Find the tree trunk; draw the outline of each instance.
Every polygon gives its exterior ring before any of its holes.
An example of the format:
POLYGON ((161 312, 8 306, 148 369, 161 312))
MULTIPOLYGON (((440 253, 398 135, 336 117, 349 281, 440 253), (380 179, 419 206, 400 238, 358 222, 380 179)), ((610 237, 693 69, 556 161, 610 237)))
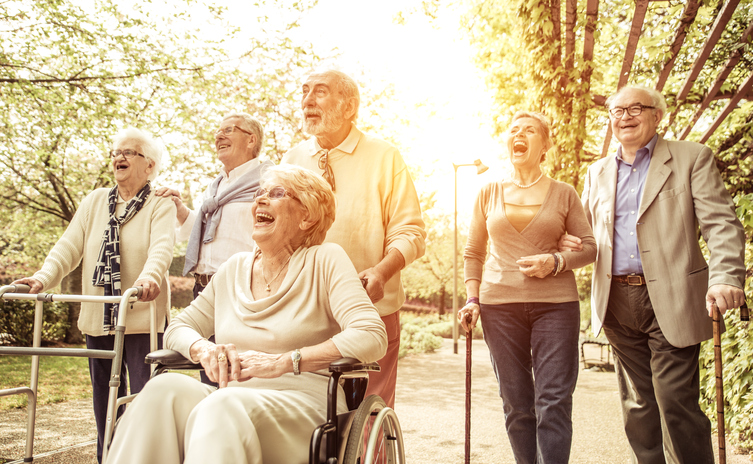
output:
POLYGON ((444 315, 446 312, 446 291, 444 287, 444 285, 440 290, 438 312, 440 316, 444 315))
MULTIPOLYGON (((68 328, 65 335, 65 342, 71 344, 80 344, 84 343, 84 336, 80 331, 77 324, 80 311, 80 303, 68 303, 68 328)), ((63 294, 82 295, 82 267, 80 263, 79 266, 63 279, 61 285, 61 290, 63 294)))

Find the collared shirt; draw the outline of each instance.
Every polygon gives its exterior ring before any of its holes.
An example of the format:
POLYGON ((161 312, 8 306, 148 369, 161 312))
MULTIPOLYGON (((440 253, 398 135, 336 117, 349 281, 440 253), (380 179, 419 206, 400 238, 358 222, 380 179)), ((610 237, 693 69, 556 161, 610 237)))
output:
POLYGON ((625 275, 633 273, 643 274, 643 269, 637 239, 636 225, 641 200, 652 154, 659 135, 655 135, 648 144, 637 151, 636 156, 632 164, 625 161, 622 157, 622 146, 619 147, 615 158, 618 169, 615 203, 614 235, 613 258, 612 271, 613 275, 625 275))
MULTIPOLYGON (((221 265, 233 254, 243 251, 253 251, 254 243, 251 236, 253 229, 253 217, 251 213, 252 202, 232 202, 223 206, 223 214, 215 233, 215 237, 212 242, 200 245, 199 258, 194 273, 203 274, 214 274, 221 265)), ((222 178, 218 187, 217 194, 221 193, 232 185, 238 178, 259 166, 260 162, 258 158, 248 161, 227 173, 223 167, 220 174, 222 178)), ((183 225, 179 227, 176 239, 180 242, 188 240, 197 217, 198 207, 196 211, 190 211, 189 215, 183 225)), ((204 194, 204 201, 209 197, 208 189, 204 194)))
MULTIPOLYGON (((336 243, 344 248, 359 273, 377 265, 392 248, 396 248, 403 256, 406 266, 425 253, 425 232, 417 193, 404 161, 397 149, 383 140, 365 135, 354 124, 345 140, 328 152, 328 161, 333 171, 336 185, 336 219, 326 236, 325 242, 336 243)), ((321 148, 314 137, 293 148, 284 156, 282 162, 302 166, 322 175, 316 154, 321 148)), ((375 304, 380 314, 386 316, 399 310, 405 299, 399 271, 384 286, 384 298, 375 304)))

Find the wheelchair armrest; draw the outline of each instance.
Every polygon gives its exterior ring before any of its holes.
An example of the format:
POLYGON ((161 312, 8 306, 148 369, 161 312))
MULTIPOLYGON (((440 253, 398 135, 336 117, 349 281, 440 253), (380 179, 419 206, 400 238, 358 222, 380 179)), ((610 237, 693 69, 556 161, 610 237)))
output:
POLYGON ((371 363, 364 363, 354 358, 342 358, 331 363, 329 367, 329 372, 335 372, 344 373, 360 371, 380 371, 380 367, 378 363, 375 362, 371 363))
POLYGON ((145 363, 150 364, 158 364, 170 369, 193 369, 200 368, 201 364, 192 362, 192 361, 186 358, 180 353, 176 351, 167 349, 162 349, 149 353, 145 359, 145 363))

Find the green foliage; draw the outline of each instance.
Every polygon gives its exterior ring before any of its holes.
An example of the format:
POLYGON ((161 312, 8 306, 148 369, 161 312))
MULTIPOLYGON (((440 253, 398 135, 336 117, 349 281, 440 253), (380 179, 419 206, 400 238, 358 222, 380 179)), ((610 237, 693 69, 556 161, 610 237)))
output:
MULTIPOLYGON (((38 405, 48 404, 91 397, 91 385, 89 377, 87 359, 74 357, 40 357, 38 396, 38 405)), ((0 389, 30 386, 31 356, 0 356, 0 370, 3 374, 0 378, 0 389)), ((27 407, 27 395, 13 395, 0 398, 0 410, 27 407)), ((71 348, 81 348, 84 346, 75 346, 71 348)))
MULTIPOLYGON (((8 300, 2 299, 0 303, 0 333, 12 336, 14 346, 32 346, 33 340, 35 305, 35 301, 19 300, 8 300)), ((68 311, 68 303, 54 302, 44 304, 43 315, 43 323, 41 335, 43 341, 62 341, 68 327, 67 315, 68 311)))
MULTIPOLYGON (((440 315, 452 309, 453 282, 453 254, 454 228, 452 215, 438 210, 435 206, 435 200, 432 196, 422 198, 422 210, 427 234, 425 255, 409 265, 401 274, 407 297, 421 299, 437 306, 440 315)), ((458 298, 464 301, 465 297, 465 286, 463 282, 463 247, 466 241, 466 235, 458 231, 457 263, 458 269, 458 298)))
POLYGON ((407 317, 401 316, 401 337, 399 353, 399 359, 408 355, 421 353, 432 352, 438 349, 442 346, 442 338, 433 334, 429 328, 432 324, 427 318, 407 317))

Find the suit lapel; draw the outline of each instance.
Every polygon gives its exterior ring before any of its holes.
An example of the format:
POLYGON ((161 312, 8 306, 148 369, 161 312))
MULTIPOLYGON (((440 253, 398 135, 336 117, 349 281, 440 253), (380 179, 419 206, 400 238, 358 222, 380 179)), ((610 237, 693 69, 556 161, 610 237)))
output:
POLYGON ((638 220, 653 202, 669 177, 672 171, 666 164, 671 160, 671 155, 668 149, 668 144, 663 138, 659 137, 653 152, 650 162, 639 209, 638 220))
POLYGON ((608 232, 610 243, 613 243, 614 225, 614 209, 616 193, 617 173, 617 163, 612 155, 605 162, 605 163, 598 177, 599 187, 599 192, 604 192, 604 204, 609 206, 609 210, 603 217, 604 224, 608 232))

